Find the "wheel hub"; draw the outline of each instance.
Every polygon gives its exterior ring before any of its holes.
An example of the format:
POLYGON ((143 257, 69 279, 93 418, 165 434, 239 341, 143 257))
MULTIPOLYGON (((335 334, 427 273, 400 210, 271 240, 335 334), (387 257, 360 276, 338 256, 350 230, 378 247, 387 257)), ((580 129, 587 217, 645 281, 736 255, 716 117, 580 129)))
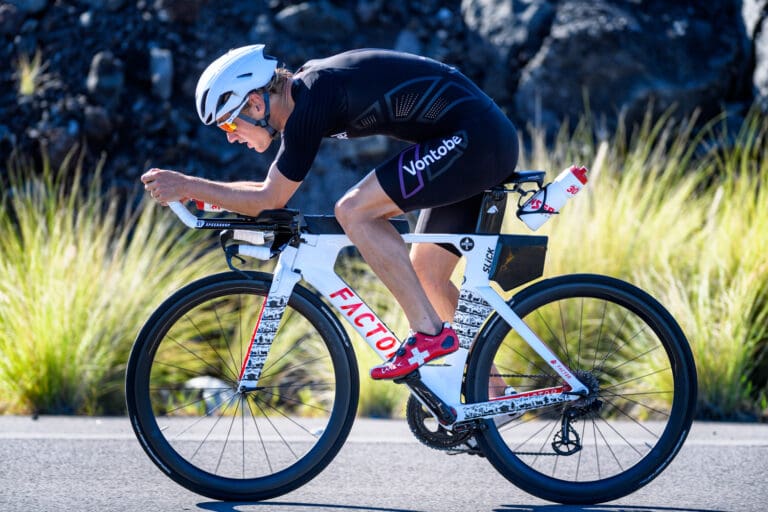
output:
MULTIPOLYGON (((600 387, 600 383, 596 376, 592 372, 584 370, 577 370, 573 372, 578 379, 587 387, 588 393, 577 400, 571 403, 571 408, 582 411, 592 410, 594 405, 597 403, 602 404, 598 399, 600 387)), ((583 415, 582 413, 577 416, 583 415)))

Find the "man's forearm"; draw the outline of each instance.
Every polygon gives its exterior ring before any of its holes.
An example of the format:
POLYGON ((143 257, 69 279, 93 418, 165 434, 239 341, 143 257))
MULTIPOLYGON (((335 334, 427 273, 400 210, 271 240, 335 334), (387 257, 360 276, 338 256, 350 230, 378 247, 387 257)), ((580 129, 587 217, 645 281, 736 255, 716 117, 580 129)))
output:
POLYGON ((255 216, 264 209, 275 208, 284 205, 275 205, 273 200, 264 191, 264 183, 247 181, 227 183, 214 181, 191 176, 186 188, 188 197, 201 201, 216 205, 226 210, 250 216, 255 216))

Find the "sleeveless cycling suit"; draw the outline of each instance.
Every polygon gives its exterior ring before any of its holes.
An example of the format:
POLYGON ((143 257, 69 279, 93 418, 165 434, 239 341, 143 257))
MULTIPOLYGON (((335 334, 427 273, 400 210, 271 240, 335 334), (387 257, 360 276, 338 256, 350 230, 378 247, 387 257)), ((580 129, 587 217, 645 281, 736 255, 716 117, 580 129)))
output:
POLYGON ((517 135, 512 124, 488 96, 455 68, 427 58, 392 51, 367 49, 350 51, 323 59, 311 60, 296 71, 291 93, 296 105, 285 126, 276 160, 278 170, 291 181, 302 181, 311 167, 323 137, 350 138, 381 134, 414 143, 410 147, 377 167, 376 175, 385 192, 404 212, 421 209, 416 232, 455 233, 474 231, 483 191, 504 181, 515 169, 518 154, 517 135))

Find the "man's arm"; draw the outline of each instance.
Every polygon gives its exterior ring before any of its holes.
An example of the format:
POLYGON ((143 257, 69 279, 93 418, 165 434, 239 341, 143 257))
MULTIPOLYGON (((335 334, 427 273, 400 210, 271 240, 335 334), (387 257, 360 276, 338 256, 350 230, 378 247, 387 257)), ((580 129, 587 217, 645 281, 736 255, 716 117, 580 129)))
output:
POLYGON ((275 163, 273 163, 264 182, 220 182, 189 176, 175 171, 152 168, 140 177, 146 189, 158 203, 165 205, 169 202, 191 198, 220 206, 227 210, 254 217, 263 210, 284 207, 301 183, 290 180, 281 174, 275 163))

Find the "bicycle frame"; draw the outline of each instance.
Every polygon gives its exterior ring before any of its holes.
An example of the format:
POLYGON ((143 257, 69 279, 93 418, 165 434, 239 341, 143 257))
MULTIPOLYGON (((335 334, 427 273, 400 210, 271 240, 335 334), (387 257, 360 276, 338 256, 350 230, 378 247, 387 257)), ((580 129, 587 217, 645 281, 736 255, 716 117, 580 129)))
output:
MULTIPOLYGON (((448 428, 467 422, 544 407, 578 399, 589 391, 569 369, 538 337, 511 308, 490 284, 489 269, 500 235, 454 234, 403 234, 405 243, 450 243, 460 250, 466 261, 458 308, 454 320, 454 327, 460 339, 460 349, 438 361, 423 366, 418 370, 421 384, 450 408, 456 419, 450 424, 443 424, 448 428), (463 374, 474 338, 483 322, 495 310, 521 337, 564 381, 564 385, 514 394, 480 403, 462 404, 461 399, 463 374)), ((280 252, 271 286, 254 329, 248 353, 241 369, 239 387, 241 391, 256 390, 263 365, 294 286, 302 279, 317 290, 384 361, 391 357, 400 344, 400 340, 341 277, 333 269, 341 248, 353 245, 346 235, 303 233, 298 247, 287 246, 280 252)), ((239 246, 239 254, 266 260, 272 257, 269 247, 244 244, 239 246)), ((179 203, 170 203, 172 209, 189 228, 201 227, 199 220, 179 203)), ((435 413, 418 394, 414 393, 431 412, 435 413)), ((403 382, 413 390, 412 383, 403 382)))

